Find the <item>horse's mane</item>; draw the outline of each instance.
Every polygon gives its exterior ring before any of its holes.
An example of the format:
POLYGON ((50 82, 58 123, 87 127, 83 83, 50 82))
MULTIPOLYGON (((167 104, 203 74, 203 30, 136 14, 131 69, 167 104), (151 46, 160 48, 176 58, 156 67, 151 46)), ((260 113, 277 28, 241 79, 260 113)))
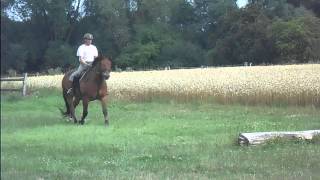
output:
POLYGON ((112 60, 108 57, 103 55, 99 55, 99 56, 95 58, 92 64, 92 67, 95 67, 96 66, 98 62, 102 61, 104 59, 108 59, 110 61, 112 60))
POLYGON ((95 58, 92 64, 92 67, 96 66, 98 62, 99 62, 106 57, 102 56, 104 55, 99 55, 99 56, 95 58))

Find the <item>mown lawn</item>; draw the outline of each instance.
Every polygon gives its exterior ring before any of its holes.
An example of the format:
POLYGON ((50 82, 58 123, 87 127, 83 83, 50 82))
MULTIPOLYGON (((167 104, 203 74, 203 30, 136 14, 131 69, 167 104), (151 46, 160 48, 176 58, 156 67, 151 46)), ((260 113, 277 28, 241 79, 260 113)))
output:
MULTIPOLYGON (((227 105, 211 104, 198 102, 180 103, 164 99, 150 102, 128 102, 111 100, 109 104, 110 127, 105 128, 100 105, 97 101, 89 104, 89 113, 86 124, 82 126, 67 122, 65 118, 61 117, 58 107, 63 107, 63 101, 59 91, 37 91, 25 98, 15 95, 1 94, 1 179, 316 179, 320 177, 320 142, 289 142, 273 143, 254 147, 238 146, 236 142, 239 132, 305 130, 320 129, 320 109, 309 107, 286 107, 227 105)), ((82 106, 77 109, 77 116, 80 117, 82 106)))

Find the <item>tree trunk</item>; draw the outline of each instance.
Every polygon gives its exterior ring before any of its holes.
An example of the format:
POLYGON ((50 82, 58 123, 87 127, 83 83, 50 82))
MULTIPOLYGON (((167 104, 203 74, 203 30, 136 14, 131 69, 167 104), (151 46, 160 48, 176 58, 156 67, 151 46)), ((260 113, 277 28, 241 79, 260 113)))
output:
POLYGON ((282 132, 265 132, 245 133, 240 133, 238 140, 238 143, 241 145, 255 145, 262 144, 270 140, 277 139, 277 138, 284 139, 289 139, 308 140, 312 140, 314 136, 319 135, 320 135, 320 130, 310 130, 306 131, 302 131, 282 132))

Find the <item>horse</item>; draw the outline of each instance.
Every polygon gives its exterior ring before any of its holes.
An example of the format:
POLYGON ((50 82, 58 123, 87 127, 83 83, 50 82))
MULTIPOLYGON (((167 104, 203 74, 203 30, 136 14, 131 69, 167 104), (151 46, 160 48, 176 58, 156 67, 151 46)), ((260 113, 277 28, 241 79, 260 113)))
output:
POLYGON ((85 72, 81 77, 74 78, 74 82, 69 81, 69 77, 73 71, 70 71, 65 74, 62 80, 62 92, 66 108, 66 112, 60 109, 64 116, 68 116, 73 119, 74 123, 79 123, 75 115, 75 110, 81 99, 83 104, 83 110, 81 119, 79 122, 82 126, 85 122, 85 119, 88 113, 88 105, 90 101, 100 100, 104 117, 105 124, 106 128, 109 124, 109 121, 107 105, 107 97, 108 93, 106 80, 110 78, 111 66, 112 64, 109 58, 98 55, 93 62, 91 67, 87 70, 85 72), (67 92, 71 87, 73 92, 67 92))

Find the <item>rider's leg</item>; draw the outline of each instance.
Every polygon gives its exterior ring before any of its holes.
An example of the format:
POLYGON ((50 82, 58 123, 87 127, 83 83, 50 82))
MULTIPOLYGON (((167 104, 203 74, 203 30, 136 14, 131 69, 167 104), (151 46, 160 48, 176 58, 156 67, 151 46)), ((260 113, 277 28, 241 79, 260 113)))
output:
POLYGON ((73 81, 74 77, 76 77, 80 75, 82 71, 86 69, 82 64, 80 64, 77 70, 72 73, 69 78, 70 81, 73 81))
MULTIPOLYGON (((72 73, 69 78, 69 80, 73 83, 74 78, 79 76, 81 73, 83 71, 87 68, 81 64, 80 64, 77 70, 72 73)), ((72 87, 74 86, 72 86, 67 90, 67 94, 70 94, 72 91, 72 87)))

